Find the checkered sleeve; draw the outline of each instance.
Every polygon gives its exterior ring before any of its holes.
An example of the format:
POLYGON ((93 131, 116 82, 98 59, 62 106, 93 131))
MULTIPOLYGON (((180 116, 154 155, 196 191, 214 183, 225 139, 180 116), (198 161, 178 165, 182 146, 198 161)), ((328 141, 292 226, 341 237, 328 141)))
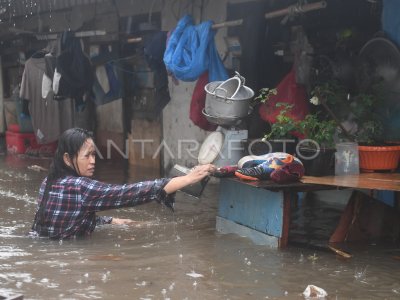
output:
POLYGON ((151 181, 147 181, 121 185, 104 183, 85 177, 80 177, 76 183, 80 188, 82 205, 92 211, 99 211, 123 207, 129 207, 138 205, 155 200, 168 206, 170 206, 172 195, 168 195, 163 188, 171 180, 166 178, 158 179, 151 181))
MULTIPOLYGON (((39 189, 39 198, 37 199, 42 199, 44 194, 47 178, 45 178, 42 182, 39 189)), ((39 207, 40 202, 38 200, 37 205, 37 210, 39 207)))

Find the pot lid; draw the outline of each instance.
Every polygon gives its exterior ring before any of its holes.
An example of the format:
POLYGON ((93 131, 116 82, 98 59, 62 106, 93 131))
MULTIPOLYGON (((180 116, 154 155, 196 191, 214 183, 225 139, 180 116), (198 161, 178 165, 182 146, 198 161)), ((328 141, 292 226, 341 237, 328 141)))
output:
POLYGON ((199 164, 206 164, 211 163, 216 159, 222 148, 224 140, 224 136, 222 132, 217 131, 209 134, 204 141, 201 146, 199 151, 198 160, 199 164))

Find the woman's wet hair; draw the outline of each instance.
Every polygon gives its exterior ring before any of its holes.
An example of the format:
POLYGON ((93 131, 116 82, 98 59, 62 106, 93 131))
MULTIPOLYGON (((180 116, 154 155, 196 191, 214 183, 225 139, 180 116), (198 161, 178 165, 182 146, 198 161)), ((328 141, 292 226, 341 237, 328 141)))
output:
POLYGON ((92 139, 92 134, 87 130, 80 128, 72 128, 65 131, 60 137, 58 142, 58 146, 54 156, 53 161, 50 167, 49 177, 47 178, 53 180, 59 178, 66 175, 73 175, 77 176, 79 175, 75 167, 70 167, 65 164, 64 159, 64 154, 67 153, 71 160, 78 155, 79 151, 83 145, 88 139, 92 139))
POLYGON ((35 216, 34 226, 41 226, 46 218, 44 208, 46 205, 52 183, 57 179, 67 175, 80 176, 73 163, 71 167, 66 165, 64 161, 64 155, 66 152, 72 161, 77 156, 81 148, 88 139, 92 139, 92 134, 87 130, 80 128, 72 128, 65 131, 60 137, 58 141, 58 145, 47 178, 43 197, 38 210, 35 216))

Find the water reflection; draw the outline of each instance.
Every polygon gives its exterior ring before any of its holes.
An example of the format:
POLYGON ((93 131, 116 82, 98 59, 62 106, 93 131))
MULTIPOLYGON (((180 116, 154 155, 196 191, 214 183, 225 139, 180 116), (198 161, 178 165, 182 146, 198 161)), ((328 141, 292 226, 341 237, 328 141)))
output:
MULTIPOLYGON (((353 259, 343 260, 327 250, 309 247, 312 243, 323 246, 334 220, 341 211, 329 204, 323 206, 316 197, 302 202, 293 213, 292 237, 297 236, 306 246, 298 247, 293 245, 284 250, 278 251, 255 245, 249 240, 233 235, 221 235, 215 232, 218 184, 209 184, 200 200, 178 193, 175 214, 155 203, 137 207, 106 212, 102 214, 134 219, 139 222, 131 226, 104 226, 97 229, 91 238, 59 241, 27 237, 35 209, 35 201, 39 185, 46 173, 27 168, 32 165, 48 166, 48 160, 30 160, 5 157, 0 160, 0 195, 2 203, 0 215, 0 295, 8 293, 24 294, 26 299, 303 299, 301 294, 307 285, 314 284, 326 290, 330 299, 390 299, 399 297, 400 287, 397 272, 400 252, 396 246, 387 247, 375 245, 351 247, 353 259), (326 217, 321 221, 321 214, 326 217)), ((125 163, 100 166, 97 170, 97 177, 110 182, 123 182, 128 174, 125 163)))

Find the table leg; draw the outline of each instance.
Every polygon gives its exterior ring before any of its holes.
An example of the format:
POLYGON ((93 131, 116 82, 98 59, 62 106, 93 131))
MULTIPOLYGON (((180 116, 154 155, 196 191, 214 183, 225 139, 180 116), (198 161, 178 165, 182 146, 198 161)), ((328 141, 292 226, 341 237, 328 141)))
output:
POLYGON ((283 248, 287 246, 288 242, 289 233, 290 221, 291 199, 292 200, 293 193, 289 191, 285 190, 283 193, 283 214, 282 229, 282 233, 281 237, 278 242, 279 248, 283 248))

